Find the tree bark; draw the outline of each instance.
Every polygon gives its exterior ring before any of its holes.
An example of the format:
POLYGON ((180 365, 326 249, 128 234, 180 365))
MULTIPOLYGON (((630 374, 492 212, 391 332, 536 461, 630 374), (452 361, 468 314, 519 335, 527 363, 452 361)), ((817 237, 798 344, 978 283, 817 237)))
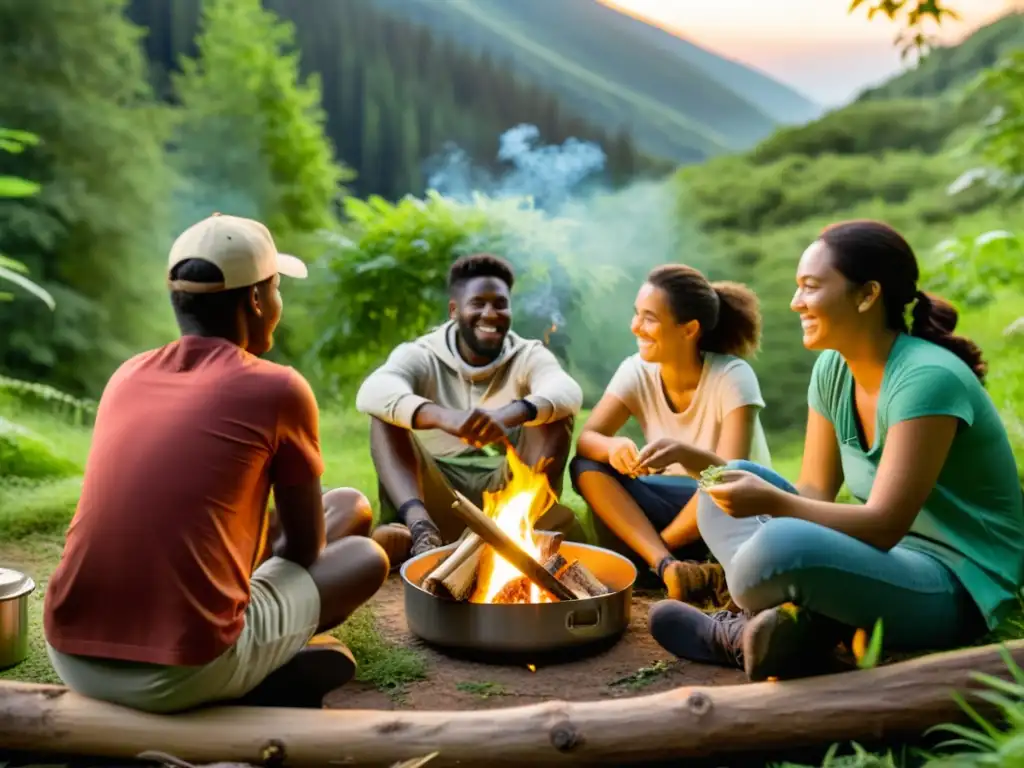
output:
MULTIPOLYGON (((1010 676, 997 645, 943 653, 873 669, 802 680, 715 687, 691 687, 623 700, 580 702, 555 701, 520 707, 469 712, 423 711, 310 710, 222 707, 171 716, 150 715, 83 698, 60 687, 0 681, 0 748, 127 759, 145 750, 161 750, 193 763, 223 761, 259 763, 268 750, 283 750, 285 765, 298 767, 349 764, 380 766, 438 751, 430 766, 511 765, 617 764, 796 747, 909 733, 918 734, 932 725, 962 718, 951 693, 979 687, 971 673, 983 672, 1006 679, 1010 676)), ((1024 640, 1006 646, 1017 664, 1024 664, 1024 640)), ((969 697, 984 712, 985 704, 969 697)))

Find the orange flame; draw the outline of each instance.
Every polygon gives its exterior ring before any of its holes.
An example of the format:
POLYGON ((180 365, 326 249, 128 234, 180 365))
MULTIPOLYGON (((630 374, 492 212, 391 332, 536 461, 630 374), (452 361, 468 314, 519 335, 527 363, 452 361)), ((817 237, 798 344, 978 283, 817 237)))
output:
MULTIPOLYGON (((505 487, 494 493, 484 493, 484 513, 494 520, 498 527, 535 560, 540 560, 541 549, 534 537, 534 524, 554 503, 555 497, 542 467, 532 468, 526 465, 510 447, 506 455, 511 478, 505 487)), ((520 571, 498 554, 490 546, 482 554, 475 588, 470 600, 478 603, 491 603, 506 584, 522 577, 520 571)), ((531 582, 528 603, 551 602, 550 597, 531 582)))

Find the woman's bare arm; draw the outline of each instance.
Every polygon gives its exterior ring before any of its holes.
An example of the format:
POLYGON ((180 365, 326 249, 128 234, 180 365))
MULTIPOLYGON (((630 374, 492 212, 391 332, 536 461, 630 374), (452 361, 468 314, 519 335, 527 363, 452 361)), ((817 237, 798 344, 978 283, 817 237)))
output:
POLYGON ((604 463, 608 462, 609 448, 617 433, 626 423, 631 415, 627 406, 615 396, 605 393, 592 412, 583 427, 577 443, 577 454, 585 458, 604 463))
POLYGON ((958 421, 954 416, 927 416, 899 422, 888 430, 884 449, 870 496, 864 505, 843 504, 789 495, 780 510, 781 515, 799 518, 837 530, 886 551, 895 546, 906 534, 936 484, 955 437, 958 421))
POLYGON ((796 485, 800 495, 806 498, 821 501, 831 502, 835 500, 844 480, 837 438, 833 425, 829 420, 812 408, 808 408, 808 417, 800 475, 796 485))

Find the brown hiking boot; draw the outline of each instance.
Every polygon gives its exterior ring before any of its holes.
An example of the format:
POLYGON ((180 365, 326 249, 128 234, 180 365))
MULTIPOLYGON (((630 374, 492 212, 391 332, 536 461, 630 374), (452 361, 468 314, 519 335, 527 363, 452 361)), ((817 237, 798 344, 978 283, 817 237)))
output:
POLYGON ((728 590, 724 570, 721 565, 714 563, 698 563, 694 561, 676 561, 667 565, 663 571, 662 578, 667 589, 669 598, 697 605, 705 605, 710 604, 715 607, 721 607, 735 612, 739 610, 732 602, 728 590))
POLYGON ((783 679, 806 677, 841 671, 842 667, 835 654, 836 646, 850 631, 835 621, 788 603, 759 612, 744 627, 741 640, 743 664, 748 677, 753 683, 770 678, 783 679))

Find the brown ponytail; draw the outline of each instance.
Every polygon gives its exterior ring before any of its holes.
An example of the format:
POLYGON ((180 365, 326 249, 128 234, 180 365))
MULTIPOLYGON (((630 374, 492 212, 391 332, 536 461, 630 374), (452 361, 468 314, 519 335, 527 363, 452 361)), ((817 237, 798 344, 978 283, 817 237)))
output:
POLYGON ((701 329, 699 348, 706 351, 743 357, 753 354, 760 347, 761 319, 759 301, 755 293, 742 284, 726 281, 711 283, 697 269, 684 265, 665 265, 652 270, 646 282, 666 292, 676 322, 683 323, 696 319, 701 329))
POLYGON ((945 348, 954 353, 969 366, 980 381, 984 382, 987 371, 987 365, 983 358, 981 350, 971 339, 953 334, 958 322, 958 313, 952 305, 938 296, 920 291, 916 293, 916 303, 912 311, 911 335, 922 338, 945 348))
POLYGON ((879 283, 888 328, 895 331, 908 332, 904 309, 912 302, 917 302, 912 311, 913 320, 909 333, 950 350, 968 365, 983 383, 986 369, 980 348, 969 339, 953 334, 959 318, 952 305, 937 296, 926 294, 918 289, 919 269, 915 253, 906 240, 893 228, 881 222, 866 220, 852 220, 831 225, 821 233, 820 239, 828 246, 834 267, 850 282, 860 286, 872 281, 879 283))
POLYGON ((701 336, 700 347, 709 351, 733 355, 746 358, 756 352, 760 344, 761 328, 761 319, 759 301, 755 293, 744 285, 734 282, 723 281, 710 284, 719 299, 718 321, 715 326, 701 336))

